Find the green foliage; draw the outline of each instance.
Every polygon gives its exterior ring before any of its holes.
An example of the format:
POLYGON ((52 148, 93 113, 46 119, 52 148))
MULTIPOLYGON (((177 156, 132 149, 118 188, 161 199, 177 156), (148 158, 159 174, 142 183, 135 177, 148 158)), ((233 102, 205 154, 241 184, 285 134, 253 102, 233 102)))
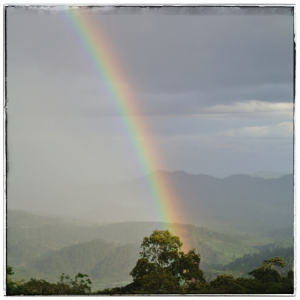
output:
POLYGON ((191 293, 206 294, 294 294, 293 272, 291 270, 286 277, 279 274, 278 271, 272 268, 272 264, 280 266, 284 266, 286 262, 281 258, 275 257, 265 261, 265 263, 260 267, 248 273, 255 278, 235 278, 231 275, 223 274, 219 275, 209 283, 193 286, 190 290, 191 293))
POLYGON ((221 274, 209 283, 206 282, 202 272, 199 268, 200 259, 200 255, 195 253, 194 248, 186 254, 180 251, 181 243, 179 239, 173 236, 167 231, 161 231, 155 230, 150 238, 145 237, 141 246, 143 250, 140 254, 141 256, 131 274, 134 278, 134 282, 124 287, 100 291, 96 294, 181 294, 288 294, 293 294, 294 290, 293 275, 292 271, 288 272, 287 276, 281 276, 274 266, 281 267, 285 267, 286 263, 282 257, 274 257, 264 261, 260 268, 255 269, 248 273, 255 278, 235 278, 231 275, 221 274))
POLYGON ((293 277, 290 272, 289 272, 287 277, 281 276, 277 270, 273 268, 275 266, 283 268, 287 265, 282 257, 274 257, 264 261, 261 267, 255 269, 248 273, 250 275, 254 277, 256 281, 256 285, 253 290, 258 293, 272 293, 276 294, 280 293, 284 294, 289 293, 293 293, 293 277))
POLYGON ((271 268, 271 269, 275 266, 281 267, 282 268, 286 267, 286 264, 283 258, 281 257, 273 257, 275 258, 271 258, 267 260, 264 260, 264 262, 262 266, 262 268, 271 268))
POLYGON ((202 272, 199 268, 200 260, 200 255, 195 253, 195 249, 190 250, 187 254, 180 251, 181 243, 178 237, 173 236, 167 231, 156 231, 149 237, 143 239, 141 256, 131 273, 134 278, 133 282, 124 287, 117 287, 110 289, 99 290, 95 293, 90 292, 92 283, 87 274, 78 273, 74 279, 64 273, 60 276, 60 280, 56 283, 50 283, 45 280, 32 278, 27 282, 22 281, 20 282, 13 281, 10 276, 14 274, 12 267, 7 266, 7 295, 84 295, 95 294, 102 295, 129 294, 242 294, 294 294, 294 276, 293 271, 289 271, 287 276, 282 276, 274 267, 278 267, 282 268, 286 266, 285 260, 281 257, 274 257, 263 261, 263 264, 249 273, 254 278, 235 278, 231 275, 223 274, 219 275, 209 283, 206 282, 202 272))
POLYGON ((8 295, 10 295, 14 293, 14 291, 16 291, 20 292, 18 288, 18 283, 13 281, 10 276, 12 276, 14 274, 13 270, 11 266, 7 265, 6 268, 6 276, 7 274, 6 283, 6 290, 8 295))
MULTIPOLYGON (((10 276, 16 281, 24 278, 27 282, 30 278, 43 279, 52 283, 56 282, 60 274, 65 272, 74 277, 79 270, 91 276, 93 283, 93 290, 108 288, 129 284, 132 280, 129 274, 138 259, 139 243, 145 236, 149 237, 154 230, 164 228, 164 224, 157 222, 126 222, 102 225, 90 222, 68 221, 62 219, 37 215, 20 211, 14 211, 8 210, 7 249, 8 264, 14 268, 14 274, 10 276), (130 242, 131 244, 120 244, 130 242)), ((201 253, 201 267, 208 282, 225 273, 234 277, 247 276, 247 273, 263 263, 263 260, 269 257, 283 257, 288 267, 282 268, 273 267, 284 277, 293 266, 293 248, 281 249, 293 244, 293 229, 289 228, 254 235, 246 234, 234 236, 207 229, 207 228, 178 224, 176 230, 180 235, 191 242, 191 247, 195 248, 194 253, 201 253), (257 253, 258 250, 269 250, 264 252, 257 253)), ((189 276, 188 272, 181 274, 180 284, 191 279, 184 278, 189 276)), ((192 255, 191 261, 196 261, 196 257, 192 255)), ((194 287, 203 285, 196 283, 194 287)), ((189 288, 193 284, 189 282, 189 288)))
POLYGON ((188 287, 191 282, 195 283, 197 282, 204 283, 206 282, 203 271, 199 269, 200 261, 200 254, 196 254, 195 249, 191 249, 186 255, 182 252, 180 252, 180 256, 174 267, 175 271, 180 278, 183 283, 183 287, 188 287))
POLYGON ((223 274, 224 275, 219 275, 216 279, 210 282, 210 288, 215 292, 219 293, 234 294, 244 294, 246 291, 240 283, 231 275, 223 274))
POLYGON ((156 293, 162 294, 168 293, 179 293, 183 291, 180 286, 180 284, 178 278, 171 273, 171 272, 166 269, 161 267, 157 267, 151 272, 141 277, 139 281, 141 288, 139 289, 145 292, 157 294, 156 293))
POLYGON ((8 264, 7 267, 6 273, 9 277, 9 275, 13 275, 14 273, 12 269, 12 266, 11 268, 8 264))
POLYGON ((83 295, 91 293, 91 287, 92 283, 87 274, 78 273, 75 278, 71 278, 70 275, 64 273, 60 276, 60 280, 56 283, 50 283, 42 279, 39 280, 32 278, 27 282, 22 281, 20 282, 16 282, 10 281, 10 285, 7 285, 7 295, 71 295, 83 295))
MULTIPOLYGON (((151 238, 145 237, 140 247, 144 250, 140 254, 143 258, 154 265, 157 265, 161 267, 168 268, 174 261, 178 259, 179 255, 179 251, 182 245, 181 241, 180 241, 179 237, 171 235, 171 234, 168 230, 162 231, 155 230, 150 237, 151 238)), ((134 279, 137 276, 133 275, 134 279)))
MULTIPOLYGON (((267 251, 249 254, 245 254, 241 257, 230 263, 221 267, 220 269, 222 272, 226 272, 236 276, 237 277, 244 276, 248 274, 252 270, 264 262, 264 258, 269 257, 282 257, 284 260, 287 266, 282 268, 282 270, 278 270, 281 275, 286 274, 289 270, 293 268, 294 254, 294 250, 291 246, 290 248, 279 248, 272 251, 267 251)), ((209 280, 214 275, 212 271, 212 276, 209 277, 209 280)), ((205 272, 205 275, 208 275, 208 272, 205 272)))
POLYGON ((275 257, 267 260, 264 260, 264 263, 258 268, 248 273, 250 275, 254 276, 255 279, 266 282, 279 282, 281 278, 280 273, 276 270, 272 268, 275 266, 282 267, 282 268, 286 266, 286 264, 283 258, 281 257, 275 257))
MULTIPOLYGON (((101 225, 94 223, 89 223, 67 222, 57 218, 38 216, 24 212, 8 210, 8 230, 7 234, 8 246, 8 262, 13 266, 24 264, 29 265, 36 262, 37 259, 43 259, 50 253, 56 250, 79 243, 87 242, 97 239, 104 239, 124 243, 135 243, 139 244, 143 237, 148 236, 156 229, 161 230, 165 224, 156 222, 126 222, 111 224, 101 225)), ((201 253, 203 270, 220 267, 231 262, 236 258, 240 257, 245 253, 254 252, 265 249, 256 248, 277 241, 265 234, 264 238, 257 236, 234 236, 207 229, 202 227, 197 227, 190 225, 178 225, 176 229, 180 236, 184 236, 192 242, 191 246, 194 247, 197 253, 201 253)), ((288 241, 279 241, 282 248, 288 241)), ((274 236, 282 238, 286 236, 276 234, 271 233, 274 236)), ((293 242, 289 240, 288 243, 293 242)))
POLYGON ((139 253, 141 257, 137 262, 130 274, 133 278, 134 282, 132 287, 135 292, 139 291, 153 293, 178 293, 189 286, 189 282, 205 282, 203 272, 199 269, 200 259, 200 255, 195 253, 195 249, 190 250, 186 255, 184 252, 180 251, 182 244, 179 237, 172 235, 168 230, 164 231, 155 230, 149 238, 145 237, 141 245, 143 251, 139 253))

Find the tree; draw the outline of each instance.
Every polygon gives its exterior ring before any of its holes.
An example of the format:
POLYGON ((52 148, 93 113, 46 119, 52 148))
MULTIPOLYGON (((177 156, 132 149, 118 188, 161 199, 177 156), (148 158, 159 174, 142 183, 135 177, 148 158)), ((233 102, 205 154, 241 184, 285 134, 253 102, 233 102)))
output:
POLYGON ((167 293, 182 293, 183 291, 177 278, 170 272, 163 268, 159 267, 152 272, 143 276, 140 280, 140 283, 142 287, 142 290, 148 293, 158 293, 162 294, 167 293))
POLYGON ((13 269, 12 271, 12 266, 11 268, 8 264, 7 267, 7 276, 10 276, 14 274, 13 269))
POLYGON ((182 244, 179 237, 172 235, 168 230, 164 231, 155 230, 149 238, 145 237, 141 245, 142 250, 140 253, 141 258, 137 262, 130 274, 133 278, 134 281, 130 288, 140 292, 159 293, 180 293, 191 284, 197 282, 205 282, 203 272, 199 269, 200 259, 200 255, 195 253, 195 249, 190 250, 186 255, 184 252, 180 251, 182 244))
MULTIPOLYGON (((66 294, 79 295, 90 294, 92 282, 87 276, 89 275, 78 273, 73 280, 68 274, 63 273, 60 277, 60 280, 56 284, 48 282, 42 279, 37 280, 37 279, 32 278, 27 282, 15 282, 10 279, 7 284, 7 294, 10 295, 68 295, 66 294)), ((11 267, 7 266, 7 274, 10 275, 14 274, 11 267)))
POLYGON ((237 280, 231 275, 224 274, 222 275, 217 276, 217 278, 210 282, 210 286, 214 292, 214 293, 227 294, 244 294, 245 290, 238 280, 237 280))
POLYGON ((250 275, 254 276, 255 279, 266 282, 279 282, 281 278, 281 276, 277 270, 273 269, 274 266, 283 267, 287 266, 283 258, 281 257, 275 257, 267 260, 264 260, 264 263, 258 268, 248 273, 250 275))
POLYGON ((68 274, 63 273, 60 277, 60 281, 57 284, 57 289, 59 292, 59 294, 75 294, 79 295, 83 294, 87 294, 91 293, 91 287, 92 283, 88 276, 88 275, 80 273, 77 274, 73 280, 68 274))
POLYGON ((11 295, 13 292, 15 285, 15 284, 12 280, 10 276, 11 276, 15 273, 12 270, 12 266, 11 268, 8 264, 7 266, 7 270, 6 273, 7 277, 6 282, 6 290, 8 295, 11 295))
POLYGON ((271 258, 268 260, 264 260, 264 262, 262 266, 260 267, 265 268, 269 268, 273 269, 274 266, 277 266, 282 268, 286 267, 286 263, 282 257, 273 257, 275 258, 271 258))
POLYGON ((6 282, 6 294, 9 295, 17 295, 24 294, 25 292, 25 290, 22 284, 23 282, 24 281, 19 282, 17 281, 13 281, 11 277, 14 273, 12 267, 11 268, 8 264, 7 266, 7 270, 6 275, 7 275, 6 282))
POLYGON ((247 274, 254 276, 256 281, 255 288, 253 289, 256 293, 277 294, 293 294, 294 290, 293 276, 293 272, 291 271, 288 272, 287 277, 281 276, 278 271, 273 266, 281 267, 285 267, 286 263, 282 257, 276 257, 265 260, 261 267, 253 270, 247 274))

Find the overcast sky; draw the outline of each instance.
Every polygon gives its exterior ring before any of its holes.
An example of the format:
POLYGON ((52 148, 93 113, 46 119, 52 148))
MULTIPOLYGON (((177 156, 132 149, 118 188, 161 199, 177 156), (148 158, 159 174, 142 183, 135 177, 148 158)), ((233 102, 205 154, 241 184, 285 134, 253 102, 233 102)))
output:
MULTIPOLYGON (((136 92, 139 106, 152 133, 156 148, 164 161, 164 168, 170 171, 181 170, 194 174, 206 174, 221 177, 239 173, 248 174, 263 170, 291 173, 293 169, 293 49, 293 13, 287 8, 173 8, 152 9, 144 8, 101 8, 83 11, 90 14, 106 37, 120 62, 128 84, 136 92)), ((35 189, 42 195, 47 191, 54 194, 66 189, 133 179, 144 175, 127 132, 124 128, 124 121, 114 108, 113 101, 76 31, 66 16, 58 7, 31 9, 9 7, 7 11, 7 73, 9 170, 8 189, 12 192, 35 189)))

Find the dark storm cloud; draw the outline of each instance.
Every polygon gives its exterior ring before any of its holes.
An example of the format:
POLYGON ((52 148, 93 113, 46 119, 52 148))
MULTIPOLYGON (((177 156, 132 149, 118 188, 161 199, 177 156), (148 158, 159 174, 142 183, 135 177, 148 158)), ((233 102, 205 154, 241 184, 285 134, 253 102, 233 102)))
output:
MULTIPOLYGON (((283 85, 291 84, 293 80, 293 47, 292 20, 288 17, 274 16, 205 16, 197 18, 185 16, 168 17, 152 16, 145 17, 137 16, 131 17, 119 16, 113 20, 103 16, 101 21, 107 33, 130 73, 133 79, 143 91, 157 94, 169 92, 174 93, 182 93, 186 92, 203 93, 209 98, 209 94, 225 90, 225 95, 223 100, 236 101, 236 97, 232 97, 226 95, 233 94, 238 90, 243 101, 255 96, 264 101, 292 101, 292 86, 282 88, 283 85), (269 86, 270 97, 265 90, 262 96, 256 94, 265 86, 269 86), (281 99, 274 97, 273 88, 280 89, 281 99), (241 93, 242 89, 246 90, 245 94, 241 93)), ((211 104, 215 100, 210 97, 211 104)))
MULTIPOLYGON (((208 16, 203 13, 198 17, 189 16, 184 9, 173 8, 184 13, 173 16, 155 14, 155 13, 131 15, 99 15, 100 25, 111 42, 120 60, 125 66, 131 82, 143 92, 157 94, 168 92, 173 93, 214 93, 218 90, 224 91, 226 101, 226 95, 239 93, 242 100, 253 98, 266 85, 271 86, 268 93, 264 90, 260 100, 267 101, 291 101, 292 87, 287 88, 282 86, 293 82, 293 21, 291 17, 275 14, 270 14, 274 9, 270 7, 268 15, 228 15, 220 13, 223 9, 211 8, 198 8, 202 9, 211 9, 218 14, 208 16), (244 87, 245 93, 240 92, 244 87), (273 93, 274 89, 280 93, 273 93)), ((16 40, 9 43, 12 52, 17 48, 24 47, 23 51, 16 50, 20 56, 24 52, 40 62, 46 70, 54 66, 58 66, 83 72, 91 65, 81 58, 85 50, 75 47, 76 41, 66 19, 54 15, 50 18, 35 15, 25 18, 27 23, 17 20, 11 21, 18 32, 15 36, 16 40), (40 26, 36 26, 36 22, 40 22, 40 26)), ((222 8, 226 11, 237 11, 241 8, 222 8)), ((237 101, 234 97, 228 96, 228 100, 237 101)), ((168 11, 172 8, 161 8, 168 11)), ((186 9, 197 10, 191 7, 186 9)), ((245 13, 249 9, 244 8, 245 13)), ((123 8, 127 10, 134 8, 123 8)))

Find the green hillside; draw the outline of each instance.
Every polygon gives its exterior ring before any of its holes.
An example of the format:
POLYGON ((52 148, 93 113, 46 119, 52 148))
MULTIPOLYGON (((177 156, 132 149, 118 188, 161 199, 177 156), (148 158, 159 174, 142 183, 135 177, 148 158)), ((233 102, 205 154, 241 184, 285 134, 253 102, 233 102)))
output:
MULTIPOLYGON (((15 279, 43 278, 52 282, 57 280, 61 273, 68 273, 73 276, 79 272, 88 274, 93 280, 93 287, 102 288, 107 287, 120 286, 120 282, 131 282, 129 274, 138 259, 139 246, 143 238, 150 235, 155 229, 162 230, 164 224, 156 222, 126 222, 102 225, 95 223, 64 220, 60 218, 45 217, 25 212, 9 210, 8 215, 7 240, 7 261, 15 270, 15 279)), ((293 243, 293 231, 289 228, 270 232, 266 232, 262 235, 229 235, 205 228, 188 225, 177 224, 176 232, 185 239, 190 241, 190 248, 195 248, 197 253, 201 254, 201 267, 208 279, 213 279, 217 273, 222 271, 224 266, 230 266, 230 263, 239 262, 245 255, 251 255, 263 251, 291 247, 293 243)), ((228 268, 233 275, 243 271, 228 268)), ((254 264, 260 265, 256 260, 254 264)))
POLYGON ((285 268, 278 269, 282 274, 287 273, 287 271, 293 269, 294 257, 294 250, 292 246, 287 248, 278 248, 270 251, 262 251, 257 253, 249 254, 244 254, 243 257, 239 258, 232 262, 222 267, 221 270, 226 272, 230 271, 237 274, 246 274, 258 266, 262 265, 264 260, 268 257, 283 257, 287 265, 285 268))
POLYGON ((139 256, 139 246, 135 244, 130 244, 122 245, 112 242, 108 242, 104 240, 94 240, 89 242, 76 244, 50 253, 45 259, 39 260, 32 266, 32 269, 39 272, 54 276, 58 276, 63 273, 67 273, 73 276, 77 274, 79 269, 81 273, 89 274, 93 282, 105 284, 113 282, 128 281, 132 280, 129 273, 137 260, 139 256))

